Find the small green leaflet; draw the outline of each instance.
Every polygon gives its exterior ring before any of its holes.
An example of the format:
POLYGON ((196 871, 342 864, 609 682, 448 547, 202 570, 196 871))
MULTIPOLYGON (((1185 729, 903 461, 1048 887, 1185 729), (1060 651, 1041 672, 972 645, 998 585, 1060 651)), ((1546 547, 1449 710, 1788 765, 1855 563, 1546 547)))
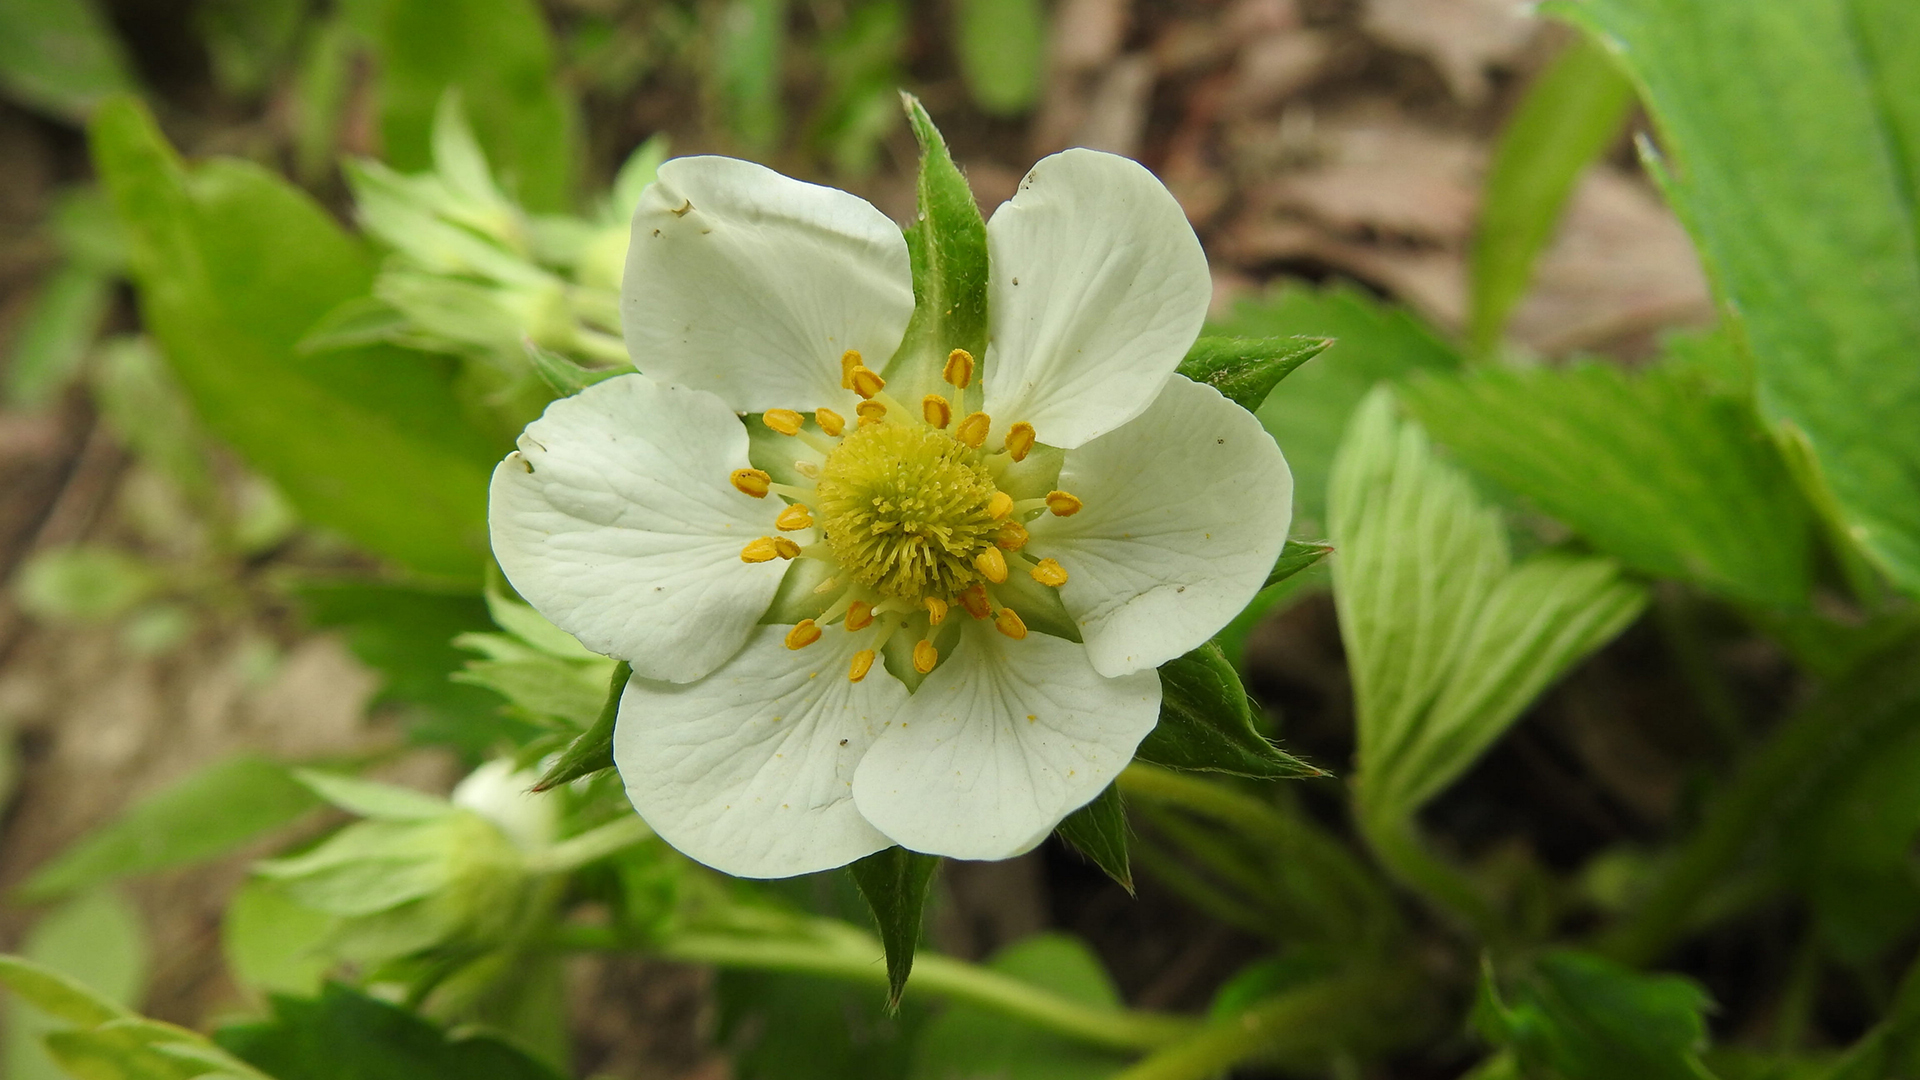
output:
POLYGON ((1251 411, 1258 411, 1274 388, 1293 371, 1334 344, 1331 339, 1298 336, 1259 338, 1203 337, 1197 339, 1177 369, 1178 373, 1193 381, 1214 387, 1230 400, 1251 411))
POLYGON ((855 861, 847 868, 872 911, 885 951, 890 987, 888 1009, 897 1009, 909 975, 919 937, 923 911, 940 858, 912 852, 899 847, 891 847, 855 861))
POLYGON ((1160 667, 1163 700, 1158 724, 1140 745, 1136 755, 1139 760, 1178 769, 1222 772, 1263 779, 1282 779, 1326 775, 1322 771, 1278 749, 1255 729, 1250 704, 1239 676, 1217 646, 1208 643, 1160 667))
POLYGON ((1511 1003, 1502 997, 1490 962, 1485 968, 1473 1022, 1484 1038, 1514 1053, 1526 1075, 1552 1074, 1570 1080, 1620 1080, 1629 1076, 1651 1080, 1712 1080, 1698 1056, 1708 1043, 1704 1014, 1713 1004, 1703 989, 1690 980, 1674 975, 1643 974, 1587 953, 1563 950, 1545 954, 1510 991, 1511 1003))

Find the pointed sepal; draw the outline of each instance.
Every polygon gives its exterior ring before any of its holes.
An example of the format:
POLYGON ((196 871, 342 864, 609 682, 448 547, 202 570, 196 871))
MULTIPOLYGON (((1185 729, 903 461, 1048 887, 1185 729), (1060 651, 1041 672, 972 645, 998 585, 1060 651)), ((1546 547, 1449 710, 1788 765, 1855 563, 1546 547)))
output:
POLYGON ((1239 676, 1217 645, 1210 642, 1159 667, 1163 696, 1158 725, 1142 742, 1135 756, 1140 760, 1174 769, 1220 772, 1262 779, 1285 779, 1328 775, 1278 748, 1255 728, 1249 700, 1239 676))
MULTIPOLYGON (((903 105, 922 154, 917 186, 918 208, 915 220, 906 230, 916 307, 901 346, 883 373, 893 394, 905 401, 916 401, 932 392, 952 399, 961 393, 941 379, 947 359, 954 349, 966 350, 978 363, 984 362, 987 340, 987 249, 985 224, 970 186, 950 155, 946 143, 921 103, 911 95, 902 94, 903 105)), ((982 384, 977 370, 969 384, 976 401, 982 384)))
POLYGON ((632 673, 631 665, 624 660, 615 665, 611 678, 607 697, 594 723, 574 740, 534 787, 533 791, 544 791, 614 767, 613 750, 614 731, 620 700, 632 673))
POLYGON ((1250 411, 1258 410, 1274 387, 1295 370, 1334 343, 1330 338, 1297 336, 1258 338, 1200 337, 1176 370, 1191 380, 1212 386, 1226 397, 1250 411))
POLYGON ((1321 542, 1300 542, 1288 540, 1262 588, 1271 587, 1309 568, 1334 550, 1332 545, 1321 542))
POLYGON ((1110 785, 1091 802, 1068 816, 1058 827, 1058 836, 1095 864, 1131 895, 1135 891, 1130 867, 1129 848, 1130 831, 1121 795, 1116 784, 1110 785))
POLYGON ((911 852, 896 845, 855 861, 847 868, 872 911, 885 952, 889 983, 888 1012, 897 1010, 910 972, 925 906, 939 857, 911 852))

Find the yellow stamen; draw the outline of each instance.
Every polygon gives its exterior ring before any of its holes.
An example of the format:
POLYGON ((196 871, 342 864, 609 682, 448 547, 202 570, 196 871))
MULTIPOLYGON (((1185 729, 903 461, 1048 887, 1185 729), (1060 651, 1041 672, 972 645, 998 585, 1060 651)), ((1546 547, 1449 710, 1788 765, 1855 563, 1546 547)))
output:
POLYGON ((801 552, 800 545, 785 537, 774 537, 772 539, 778 558, 789 560, 798 557, 801 552))
POLYGON ((1030 538, 1030 533, 1022 523, 1010 520, 1004 523, 995 545, 1005 551, 1017 551, 1025 547, 1030 538))
POLYGON ((974 565, 988 581, 997 584, 1003 583, 1007 580, 1008 568, 1004 554, 998 547, 989 547, 975 557, 974 565))
POLYGON ((850 631, 862 630, 869 626, 875 621, 875 617, 872 606, 864 601, 854 601, 850 606, 846 614, 845 625, 846 629, 850 631))
POLYGON ((987 618, 991 613, 991 606, 983 585, 976 583, 960 593, 958 599, 962 606, 976 619, 987 618))
POLYGON ((975 412, 963 419, 955 430, 955 439, 977 450, 983 445, 989 432, 991 424, 990 416, 983 412, 975 412))
POLYGON ((1052 558, 1042 558, 1029 572, 1031 577, 1040 584, 1050 587, 1061 587, 1068 579, 1068 574, 1060 563, 1052 558))
POLYGON ((873 649, 864 649, 855 654, 851 661, 848 676, 849 680, 856 683, 861 682, 867 675, 875 662, 876 654, 873 649))
POLYGON ((947 616, 949 608, 948 602, 935 597, 926 597, 924 604, 928 612, 930 626, 939 626, 947 616))
POLYGON ((1045 498, 1047 508, 1056 516, 1064 517, 1071 516, 1079 511, 1083 505, 1080 499, 1064 491, 1053 490, 1045 498))
POLYGON ((750 468, 733 470, 730 476, 730 481, 735 488, 743 493, 755 498, 764 498, 770 490, 771 478, 769 474, 761 470, 750 468))
POLYGON ((922 405, 924 418, 929 425, 942 429, 946 428, 951 421, 952 409, 947 399, 937 394, 928 394, 923 397, 922 405))
POLYGON ((930 673, 936 665, 938 660, 938 652, 934 645, 928 640, 922 639, 915 644, 912 655, 915 670, 922 674, 930 673))
POLYGON ((815 410, 814 417, 816 422, 827 435, 837 437, 841 435, 845 427, 845 419, 835 411, 823 407, 815 410))
POLYGON ((791 650, 799 650, 819 640, 823 632, 812 619, 804 619, 793 627, 785 637, 785 646, 791 650))
POLYGON ((974 357, 964 349, 954 349, 950 353, 943 370, 943 380, 957 388, 965 389, 970 384, 974 369, 974 357))
POLYGON ((990 517, 997 520, 1006 518, 1013 508, 1013 498, 1003 491, 997 491, 990 497, 987 510, 990 517))
POLYGON ((787 507, 777 516, 775 524, 778 529, 784 531, 795 531, 810 528, 814 524, 808 507, 802 504, 794 504, 787 507))
POLYGON ((854 389, 853 378, 854 372, 863 367, 863 360, 861 354, 856 350, 846 350, 841 358, 842 374, 842 386, 846 389, 854 389))
POLYGON ((748 563, 762 563, 771 561, 779 556, 775 542, 772 537, 761 537, 750 542, 743 547, 741 554, 742 561, 748 563))
POLYGON ((862 398, 872 398, 884 388, 885 382, 878 374, 863 366, 855 367, 849 377, 851 389, 862 398))
POLYGON ((793 410, 776 408, 764 411, 762 418, 767 427, 781 434, 791 436, 797 435, 801 429, 803 419, 800 413, 793 410))
POLYGON ((877 421, 886 417, 888 410, 884 403, 877 401, 861 401, 856 408, 856 413, 863 422, 871 419, 877 421))
POLYGON ((1026 638, 1028 632, 1024 623, 1012 608, 1002 607, 996 615, 994 621, 996 629, 1006 636, 1017 640, 1026 638))
POLYGON ((1011 457, 1016 462, 1022 461, 1030 452, 1036 441, 1036 432, 1032 425, 1026 422, 1018 422, 1010 428, 1005 438, 1005 446, 1011 457))

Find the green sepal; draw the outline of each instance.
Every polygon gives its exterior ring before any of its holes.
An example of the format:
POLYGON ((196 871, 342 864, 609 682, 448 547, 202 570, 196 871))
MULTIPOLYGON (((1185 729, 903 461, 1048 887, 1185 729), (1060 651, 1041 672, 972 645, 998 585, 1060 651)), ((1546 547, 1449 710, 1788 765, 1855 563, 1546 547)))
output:
POLYGON ((1197 339, 1177 369, 1178 373, 1193 381, 1214 387, 1224 396, 1250 411, 1258 410, 1275 386, 1300 366, 1332 345, 1333 339, 1302 336, 1260 338, 1202 337, 1197 339))
MULTIPOLYGON (((985 224, 968 183, 952 159, 942 136, 917 98, 903 93, 902 102, 922 153, 917 185, 918 211, 906 234, 916 306, 900 347, 882 372, 897 399, 911 402, 930 392, 951 396, 955 391, 940 379, 946 358, 954 348, 964 349, 983 363, 987 344, 987 252, 985 224)), ((970 390, 957 405, 956 414, 976 406, 980 396, 981 372, 977 365, 970 390)))
POLYGON ((1117 784, 1110 784, 1098 797, 1063 820, 1057 830, 1060 838, 1090 860, 1130 894, 1134 893, 1129 854, 1130 833, 1122 799, 1117 784))
POLYGON ((1210 642, 1159 667, 1163 696, 1158 724, 1141 743, 1135 756, 1140 760, 1174 769, 1221 772, 1261 779, 1282 779, 1328 775, 1276 747, 1256 730, 1249 701, 1239 676, 1217 645, 1210 642))
POLYGON ((544 382, 560 397, 572 396, 590 386, 622 374, 632 373, 634 368, 591 369, 583 366, 569 358, 541 347, 529 339, 523 342, 523 347, 531 365, 544 382))
POLYGON ((621 696, 632 674, 631 664, 622 660, 614 668, 605 702, 595 722, 574 741, 534 787, 533 791, 544 791, 614 767, 613 750, 614 730, 621 696))
POLYGON ((896 845, 855 861, 847 869, 872 911, 885 952, 889 981, 888 1012, 897 1011, 910 972, 921 926, 922 915, 939 857, 911 852, 896 845))
POLYGON ((1284 581, 1309 568, 1334 550, 1332 545, 1322 542, 1300 542, 1287 540, 1280 555, 1262 587, 1263 590, 1284 581))

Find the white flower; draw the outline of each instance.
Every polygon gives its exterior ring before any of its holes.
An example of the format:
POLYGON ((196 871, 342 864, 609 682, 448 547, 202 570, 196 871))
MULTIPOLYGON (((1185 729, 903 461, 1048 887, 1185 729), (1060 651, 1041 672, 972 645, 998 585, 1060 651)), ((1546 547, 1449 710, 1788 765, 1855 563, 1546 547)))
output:
POLYGON ((693 857, 737 876, 778 877, 835 867, 890 845, 966 859, 1006 858, 1029 849, 1111 782, 1158 719, 1158 666, 1206 641, 1251 599, 1278 555, 1290 522, 1291 476, 1277 447, 1251 415, 1208 387, 1171 375, 1199 331, 1211 290, 1205 256, 1176 202, 1143 167, 1120 157, 1076 149, 1042 160, 988 223, 990 344, 979 370, 964 351, 926 357, 900 347, 915 305, 902 231, 865 201, 739 160, 703 156, 666 162, 636 212, 623 295, 626 340, 640 370, 552 404, 493 475, 490 518, 494 551, 516 589, 544 615, 594 649, 633 663, 616 730, 615 757, 635 808, 662 837, 693 857))

